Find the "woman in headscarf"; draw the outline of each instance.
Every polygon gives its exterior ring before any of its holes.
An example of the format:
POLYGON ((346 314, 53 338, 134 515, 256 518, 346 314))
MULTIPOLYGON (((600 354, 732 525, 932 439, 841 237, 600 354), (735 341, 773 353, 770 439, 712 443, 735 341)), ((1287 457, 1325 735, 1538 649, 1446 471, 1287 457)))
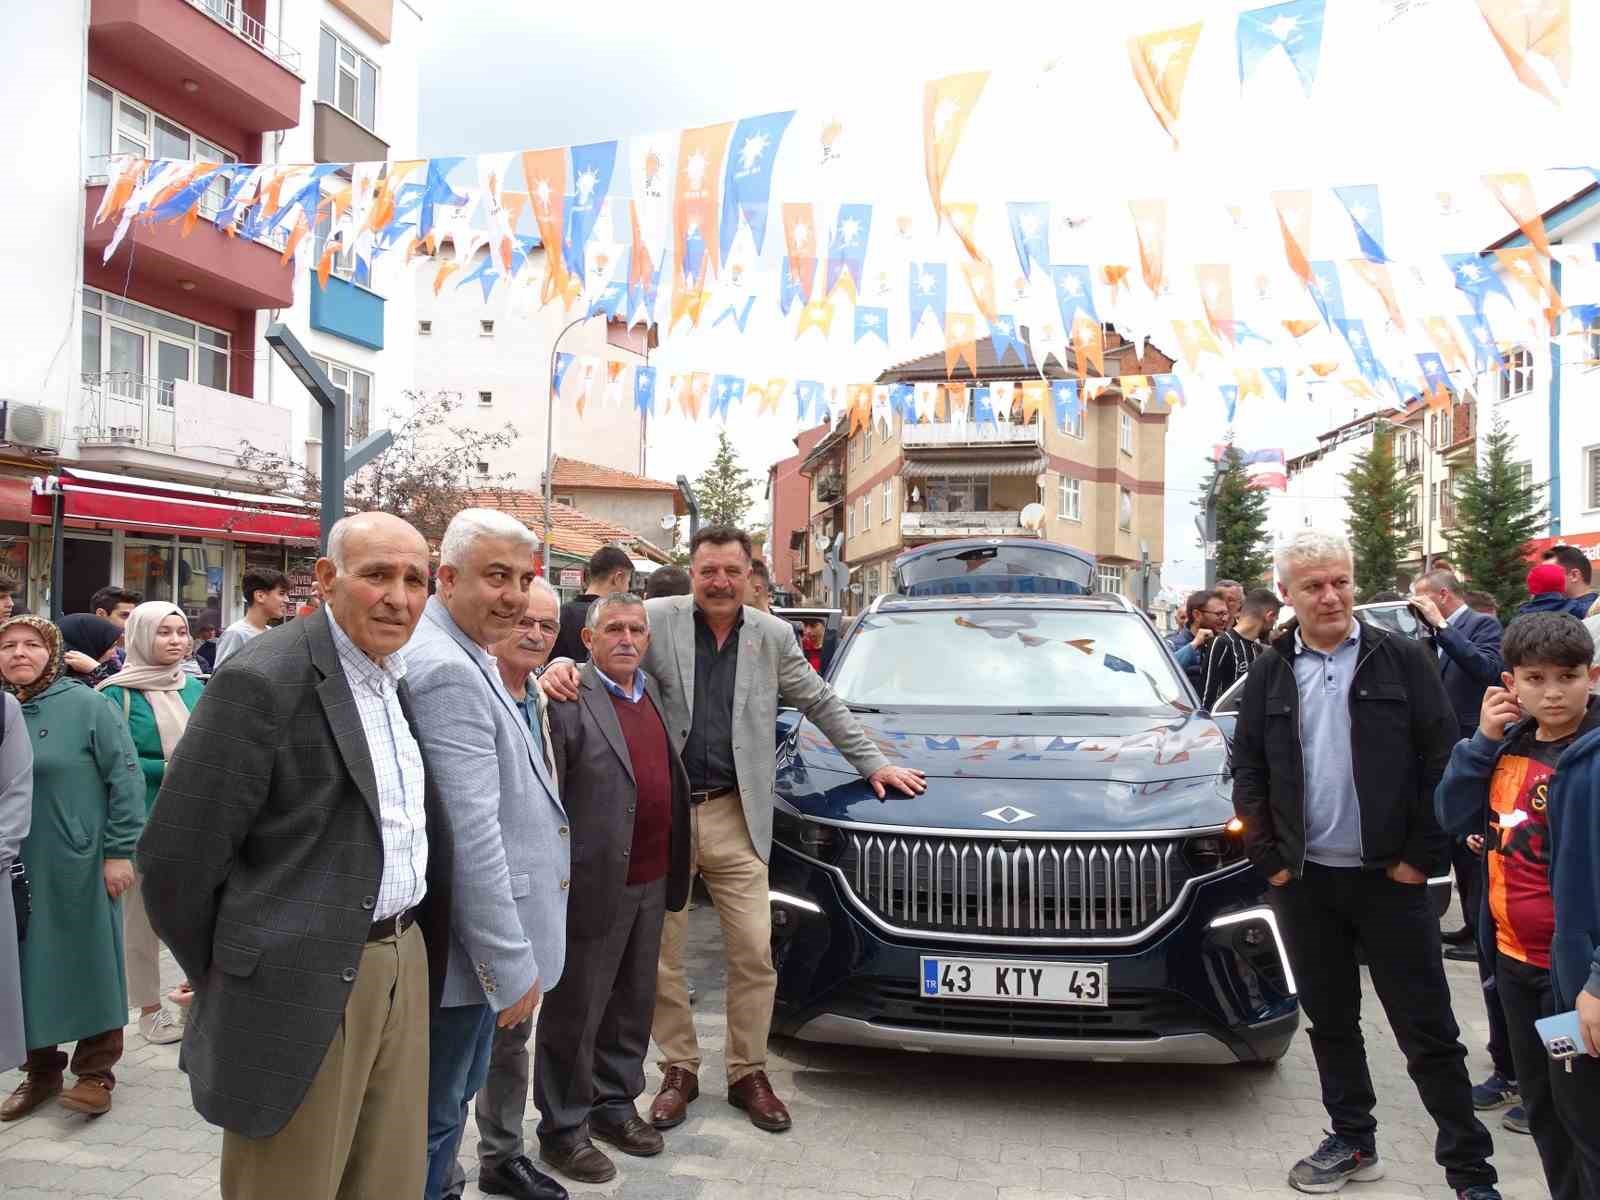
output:
POLYGON ((64 667, 63 678, 93 687, 110 677, 118 669, 113 660, 118 643, 123 635, 123 630, 110 620, 90 614, 72 614, 62 618, 59 626, 64 667))
POLYGON ((55 625, 39 617, 23 616, 0 622, 0 687, 17 697, 34 759, 32 821, 20 853, 32 887, 32 915, 20 955, 26 1050, 24 1080, 0 1106, 0 1120, 15 1120, 60 1094, 63 1108, 95 1116, 109 1111, 127 1016, 120 896, 135 882, 131 858, 144 824, 144 781, 126 724, 105 697, 61 678, 61 635, 55 625), (77 1084, 62 1093, 63 1073, 70 1061, 59 1046, 76 1042, 70 1062, 77 1084))
POLYGON ((0 808, 0 1070, 8 1070, 21 1065, 26 1054, 17 935, 17 914, 13 901, 12 871, 32 821, 32 750, 20 707, 15 697, 0 693, 0 808))
MULTIPOLYGON (((123 632, 126 655, 124 668, 97 686, 126 720, 146 783, 145 816, 154 805, 168 761, 204 688, 199 679, 182 669, 191 643, 188 622, 181 608, 169 602, 150 600, 132 610, 123 632)), ((148 1043, 165 1044, 181 1040, 183 1026, 161 1003, 159 964, 160 944, 148 921, 137 882, 123 898, 124 934, 129 1000, 140 1008, 139 1030, 148 1043)))

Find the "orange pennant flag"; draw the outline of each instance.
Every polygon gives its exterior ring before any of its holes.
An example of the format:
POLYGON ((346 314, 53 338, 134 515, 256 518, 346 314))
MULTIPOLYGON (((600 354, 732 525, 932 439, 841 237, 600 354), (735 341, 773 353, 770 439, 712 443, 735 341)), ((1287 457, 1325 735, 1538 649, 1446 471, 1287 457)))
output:
POLYGON ((309 231, 310 226, 303 212, 299 217, 287 240, 280 258, 280 265, 287 264, 294 254, 298 246, 309 231))
POLYGON ((952 227, 973 260, 987 265, 987 260, 977 247, 975 235, 977 204, 968 202, 946 204, 944 212, 951 222, 952 227))
POLYGON ((1322 321, 1314 319, 1285 319, 1281 322, 1291 336, 1297 339, 1319 327, 1322 321))
POLYGON ((1171 322, 1179 345, 1181 358, 1186 368, 1191 371, 1197 370, 1200 357, 1207 353, 1221 356, 1221 349, 1204 322, 1196 320, 1175 320, 1171 322))
POLYGON ((945 332, 945 358, 947 378, 953 375, 956 364, 963 361, 967 362, 972 375, 976 379, 978 371, 976 349, 976 323, 974 313, 951 312, 946 315, 945 332))
POLYGON ((773 378, 768 380, 766 385, 761 395, 758 413, 777 413, 778 405, 788 385, 788 380, 784 378, 773 378))
POLYGON ((1037 420, 1041 421, 1050 410, 1048 382, 1042 380, 1029 380, 1021 384, 1021 400, 1022 420, 1024 424, 1030 424, 1037 420))
POLYGON ((1177 147, 1176 125, 1179 119, 1182 93, 1188 69, 1202 29, 1202 21, 1191 25, 1129 38, 1128 47, 1134 77, 1157 119, 1177 147))
POLYGON ((1277 213, 1287 261, 1294 274, 1307 286, 1312 282, 1312 272, 1304 249, 1310 244, 1312 201, 1310 191, 1275 191, 1270 196, 1277 213))
POLYGON ((1080 383, 1086 376, 1085 364, 1091 365, 1096 376, 1104 374, 1104 333, 1100 324, 1080 311, 1074 318, 1071 336, 1071 345, 1080 383))
POLYGON ((1258 368, 1235 368, 1233 372, 1237 389, 1237 399, 1241 401, 1251 397, 1264 400, 1265 396, 1264 377, 1258 368))
POLYGON ((797 338, 813 327, 820 329, 825 338, 831 331, 831 325, 835 312, 835 305, 830 301, 820 297, 805 304, 801 309, 796 334, 797 338))
POLYGON ((1364 258, 1347 259, 1349 267, 1378 293, 1383 302, 1390 320, 1398 330, 1405 331, 1405 321, 1386 264, 1373 262, 1364 258))
POLYGON ((962 263, 962 268, 976 306, 988 322, 993 323, 997 317, 994 293, 994 275, 992 267, 986 262, 969 262, 962 263))
POLYGON ((694 372, 688 377, 687 386, 680 399, 680 407, 692 419, 698 420, 710 388, 710 376, 708 372, 694 372))
POLYGON ((1119 378, 1119 386, 1125 398, 1137 404, 1142 412, 1151 399, 1153 393, 1149 375, 1126 375, 1119 378))
POLYGON ((945 212, 942 195, 945 177, 969 118, 989 77, 986 71, 951 76, 927 82, 924 93, 924 138, 926 175, 936 220, 940 220, 945 212))
POLYGON ((555 296, 567 296, 567 275, 561 251, 564 241, 564 190, 566 163, 566 149, 525 151, 522 155, 525 180, 533 215, 540 239, 546 250, 545 256, 547 272, 542 290, 542 301, 547 303, 555 296))
POLYGON ((969 386, 962 383, 948 383, 936 386, 933 420, 940 423, 955 419, 957 415, 965 416, 968 410, 969 400, 969 386))
POLYGON ((1235 341, 1235 325, 1232 300, 1231 267, 1227 264, 1196 265, 1195 271, 1207 322, 1212 330, 1231 344, 1235 341))
POLYGON ((1550 274, 1547 261, 1539 255, 1532 245, 1494 251, 1496 259, 1505 275, 1518 283, 1536 303, 1543 302, 1545 316, 1553 322, 1564 308, 1550 274))
MULTIPOLYGON (((675 287, 672 295, 668 329, 675 327, 681 318, 687 317, 692 329, 698 327, 707 297, 706 290, 699 288, 675 287)), ((572 283, 577 282, 575 277, 569 277, 572 283)))
POLYGON ((1356 397, 1368 401, 1376 401, 1379 396, 1364 378, 1355 377, 1346 379, 1342 381, 1350 392, 1356 397))
MULTIPOLYGON (((439 295, 444 284, 448 277, 459 269, 458 264, 453 261, 447 261, 441 264, 433 283, 433 291, 435 296, 439 295)), ((335 248, 335 244, 330 241, 329 246, 324 252, 322 261, 319 265, 319 280, 326 286, 326 268, 331 262, 331 251, 335 248)))
POLYGON ((1484 181, 1500 203, 1540 254, 1549 257, 1551 252, 1547 234, 1529 177, 1525 173, 1485 174, 1484 181))
POLYGON ((1326 378, 1339 369, 1340 363, 1336 360, 1313 361, 1309 365, 1312 371, 1320 378, 1326 378))
POLYGON ((1102 267, 1102 279, 1108 285, 1113 304, 1117 300, 1121 289, 1125 286, 1126 278, 1129 271, 1128 267, 1124 265, 1109 264, 1102 267))
POLYGON ((121 171, 108 181, 94 219, 94 225, 118 217, 135 191, 149 160, 134 158, 127 161, 121 171))
POLYGON ((847 390, 847 407, 850 431, 852 435, 869 427, 871 416, 872 384, 851 384, 847 390))
POLYGON ((1468 365, 1465 352, 1450 323, 1443 317, 1435 316, 1423 319, 1424 329, 1439 355, 1446 370, 1466 370, 1468 365))
POLYGON ((810 300, 812 294, 815 271, 819 255, 813 206, 809 203, 784 203, 782 210, 790 272, 793 278, 800 286, 802 299, 810 300))
POLYGON ((687 274, 680 267, 687 262, 686 246, 696 236, 704 242, 699 275, 701 281, 720 272, 718 222, 724 157, 733 126, 730 122, 684 130, 681 136, 678 160, 678 176, 674 199, 674 227, 680 280, 687 274))
POLYGON ((1569 83, 1572 63, 1571 44, 1570 0, 1477 0, 1480 12, 1519 81, 1530 89, 1555 103, 1560 103, 1551 85, 1555 82, 1564 87, 1569 83))
POLYGON ((1129 202, 1138 242, 1142 276, 1152 295, 1159 295, 1165 289, 1164 250, 1167 220, 1167 200, 1159 197, 1129 202))

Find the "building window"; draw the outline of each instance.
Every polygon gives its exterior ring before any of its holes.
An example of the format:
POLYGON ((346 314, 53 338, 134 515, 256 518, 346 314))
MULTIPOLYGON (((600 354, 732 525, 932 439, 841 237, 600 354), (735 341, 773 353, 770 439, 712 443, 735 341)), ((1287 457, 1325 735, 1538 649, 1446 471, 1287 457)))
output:
POLYGON ((423 319, 418 321, 418 334, 424 336, 431 335, 432 331, 432 320, 423 319))
POLYGON ((1124 531, 1131 531, 1133 519, 1133 496, 1130 489, 1124 487, 1119 489, 1119 528, 1124 531))
POLYGON ((322 27, 321 32, 317 99, 334 107, 370 131, 376 131, 376 99, 378 84, 378 67, 327 27, 322 27))
MULTIPOLYGON (((313 264, 319 267, 333 232, 333 219, 331 207, 318 206, 313 235, 313 264)), ((345 279, 350 279, 354 273, 355 265, 354 247, 341 235, 338 247, 330 263, 331 273, 345 279)), ((348 171, 338 171, 328 177, 336 181, 351 182, 348 171)))
POLYGON ((869 504, 869 495, 863 495, 859 501, 859 507, 860 513, 858 526, 864 534, 870 527, 869 504))
POLYGON ((1513 464, 1512 469, 1516 474, 1519 487, 1524 488, 1532 487, 1533 481, 1533 464, 1531 460, 1513 464))
MULTIPOLYGON (((328 376, 335 388, 345 399, 346 415, 345 441, 348 446, 369 434, 373 378, 371 374, 348 366, 316 357, 315 361, 328 376)), ((320 429, 321 409, 312 399, 312 429, 320 429)))
POLYGON ((923 481, 926 503, 925 507, 927 512, 973 512, 990 510, 990 488, 988 479, 932 476, 923 481))
POLYGON ((1085 406, 1080 402, 1075 411, 1069 415, 1063 427, 1063 432, 1069 436, 1080 439, 1084 438, 1085 434, 1084 417, 1085 406))
POLYGON ((491 319, 480 320, 480 336, 493 337, 495 329, 495 321, 491 319))
POLYGON ((1437 521, 1439 513, 1439 483, 1436 481, 1430 484, 1429 509, 1429 522, 1437 521))
MULTIPOLYGON (((85 179, 103 179, 107 173, 110 156, 128 154, 144 158, 169 158, 194 162, 235 163, 238 156, 182 126, 92 79, 86 81, 86 98, 83 135, 85 179)), ((200 207, 201 216, 214 216, 226 195, 226 184, 219 180, 208 191, 200 207)))
POLYGON ((1081 521, 1082 481, 1075 478, 1063 477, 1059 487, 1059 501, 1058 516, 1064 519, 1074 521, 1081 521))
POLYGON ((479 460, 476 464, 476 469, 478 476, 483 477, 488 476, 490 467, 486 461, 479 460))
POLYGON ((862 457, 863 461, 871 457, 873 450, 873 435, 871 422, 869 422, 862 435, 862 457))
POLYGON ((853 506, 847 506, 847 538, 854 538, 856 531, 855 510, 853 506))
POLYGON ((574 496, 568 495, 555 495, 552 500, 556 503, 575 508, 574 496))
POLYGON ((1529 393, 1534 385, 1533 354, 1525 347, 1517 346, 1504 355, 1505 365, 1499 376, 1499 399, 1504 400, 1529 393))
POLYGON ((488 407, 493 405, 493 395, 492 391, 479 390, 478 395, 478 402, 481 407, 488 407))
MULTIPOLYGON (((1588 505, 1590 509, 1600 509, 1600 447, 1591 447, 1586 452, 1588 505)), ((1531 464, 1529 464, 1529 477, 1531 481, 1531 464)))
POLYGON ((1096 590, 1102 593, 1121 594, 1123 587, 1123 568, 1114 566, 1096 565, 1096 590))
POLYGON ((1134 422, 1133 415, 1124 409, 1120 412, 1119 439, 1119 448, 1122 453, 1131 456, 1133 452, 1133 444, 1134 422))
POLYGON ((86 382, 103 380, 113 392, 125 388, 130 399, 143 395, 139 389, 154 382, 159 403, 172 406, 172 383, 182 380, 226 391, 229 383, 230 334, 183 318, 91 289, 84 289, 80 368, 86 382))

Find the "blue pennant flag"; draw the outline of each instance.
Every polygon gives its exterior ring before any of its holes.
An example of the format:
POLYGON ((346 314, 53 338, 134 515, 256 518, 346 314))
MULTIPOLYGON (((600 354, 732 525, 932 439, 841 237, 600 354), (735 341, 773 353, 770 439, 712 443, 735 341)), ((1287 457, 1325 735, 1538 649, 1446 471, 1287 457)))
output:
POLYGON ((1287 401, 1287 374, 1284 367, 1263 367, 1262 372, 1281 401, 1287 401))
POLYGON ((563 258, 570 273, 585 283, 585 249, 609 191, 618 143, 612 141, 571 147, 573 191, 566 204, 563 258))
POLYGON ((1387 383, 1396 387, 1393 380, 1376 356, 1362 320, 1356 319, 1336 319, 1335 327, 1344 339, 1356 361, 1360 373, 1367 382, 1375 386, 1381 383, 1387 383))
POLYGON ((872 218, 872 205, 863 203, 841 204, 830 240, 824 295, 831 295, 841 276, 849 273, 858 294, 861 290, 865 257, 872 218))
POLYGON ((215 224, 220 228, 225 228, 234 224, 237 218, 237 210, 240 197, 255 175, 256 168, 246 166, 234 175, 220 207, 214 219, 215 224))
POLYGON ((1152 377, 1155 399, 1168 410, 1185 402, 1185 395, 1180 376, 1174 373, 1162 373, 1152 377))
POLYGON ((701 272, 706 256, 706 244, 703 231, 696 222, 691 225, 683 240, 681 270, 682 277, 690 287, 699 287, 701 280, 701 272))
POLYGON ((1345 317, 1345 309, 1338 269, 1334 262, 1327 260, 1310 261, 1312 277, 1309 287, 1312 298, 1329 329, 1334 328, 1334 322, 1345 317))
POLYGON ((1271 339, 1256 331, 1247 323, 1243 321, 1234 321, 1233 326, 1233 335, 1236 343, 1242 344, 1248 341, 1254 341, 1269 346, 1273 344, 1271 339))
POLYGON ((1503 281, 1491 265, 1476 254, 1468 252, 1449 254, 1443 256, 1452 273, 1456 287, 1470 299, 1475 313, 1482 317, 1486 299, 1490 294, 1500 294, 1509 304, 1513 301, 1503 281))
POLYGON ((1382 213, 1379 189, 1376 184, 1333 187, 1334 193, 1344 207, 1354 226, 1358 245, 1364 257, 1373 262, 1389 261, 1382 247, 1383 235, 1382 213))
POLYGON ((745 332, 747 323, 756 301, 755 296, 749 296, 739 305, 729 303, 713 323, 713 327, 719 326, 731 317, 741 333, 745 332))
POLYGON ((991 400, 991 388, 986 385, 977 385, 969 390, 970 418, 975 424, 995 424, 995 417, 991 400))
POLYGON ((1051 266, 1048 239, 1051 207, 1049 202, 1007 202, 1009 224, 1017 254, 1024 276, 1031 276, 1034 264, 1049 270, 1051 266))
POLYGON ((947 308, 948 280, 948 266, 943 263, 913 263, 909 267, 909 279, 908 288, 910 331, 914 336, 923 313, 933 311, 940 329, 944 327, 947 308))
POLYGON ((878 336, 887 347, 888 343, 887 323, 888 315, 887 309, 882 307, 856 307, 854 315, 854 341, 858 343, 865 337, 878 336))
MULTIPOLYGON (((279 228, 284 221, 297 211, 303 209, 310 223, 315 223, 318 207, 321 201, 321 180, 341 168, 342 164, 332 163, 323 163, 312 166, 309 180, 288 199, 280 207, 264 225, 263 232, 270 233, 279 228)), ((222 219, 220 210, 217 219, 220 224, 222 219)))
POLYGON ((796 277, 791 268, 791 261, 787 256, 782 259, 781 268, 780 297, 780 312, 786 316, 795 302, 805 303, 808 298, 805 294, 802 281, 796 277))
POLYGON ((1020 364, 1026 367, 1032 366, 1026 342, 1021 337, 1014 318, 1008 314, 998 314, 990 325, 991 343, 996 364, 1003 362, 1006 354, 1014 351, 1020 364))
POLYGON ((798 419, 803 424, 808 424, 814 413, 817 420, 821 418, 824 404, 823 386, 821 382, 812 380, 798 380, 795 385, 798 419))
POLYGON ((575 355, 571 353, 558 351, 555 356, 555 363, 552 390, 558 397, 561 391, 565 375, 574 360, 575 355))
POLYGON ((1570 306, 1567 311, 1572 319, 1569 325, 1569 332, 1584 332, 1593 331, 1600 323, 1600 304, 1579 304, 1570 306))
POLYGON ((1319 63, 1325 0, 1289 0, 1239 14, 1236 30, 1239 75, 1241 89, 1263 58, 1274 50, 1282 49, 1295 69, 1305 94, 1309 98, 1314 88, 1319 63))
POLYGON ((757 254, 763 250, 773 170, 781 140, 795 113, 787 111, 746 118, 739 121, 729 142, 720 230, 720 248, 723 261, 727 260, 742 217, 751 230, 757 254))
POLYGON ((890 385, 890 398, 891 412, 899 416, 906 422, 915 423, 916 417, 914 396, 916 391, 911 383, 897 383, 890 385))
POLYGON ((480 283, 484 299, 486 302, 495 283, 499 278, 498 272, 494 270, 493 255, 485 254, 474 271, 458 281, 455 287, 458 289, 475 280, 480 283))
POLYGON ((435 222, 435 210, 438 205, 455 206, 465 204, 467 198, 453 189, 448 180, 448 173, 463 161, 461 157, 430 158, 418 208, 417 236, 424 239, 432 233, 435 222))
POLYGON ((1050 270, 1053 285, 1061 314, 1063 332, 1068 334, 1072 331, 1075 319, 1080 313, 1086 315, 1098 326, 1100 322, 1093 303, 1092 279, 1091 267, 1084 265, 1053 265, 1050 270))
MULTIPOLYGON (((192 208, 199 204, 218 178, 226 176, 226 167, 215 167, 210 170, 199 174, 164 202, 148 210, 150 221, 174 220, 184 216, 192 208)), ((290 205, 286 204, 277 211, 267 229, 275 227, 289 209, 290 205)), ((290 203, 297 203, 298 195, 290 203)))
POLYGON ((593 317, 603 313, 610 319, 621 319, 627 293, 626 283, 615 281, 606 286, 590 305, 587 315, 593 317))
POLYGON ((744 391, 744 381, 742 377, 718 374, 714 376, 709 406, 710 417, 726 420, 731 404, 742 399, 744 391))
POLYGON ((1481 313, 1457 317, 1462 326, 1473 349, 1475 370, 1481 372, 1500 369, 1505 365, 1492 330, 1487 321, 1481 313))
POLYGON ((1454 390, 1439 352, 1434 351, 1416 354, 1421 369, 1426 391, 1431 395, 1438 394, 1452 394, 1454 390))
POLYGON ((1078 381, 1074 379, 1054 380, 1051 385, 1052 402, 1057 430, 1064 433, 1075 428, 1082 413, 1082 401, 1078 381))
POLYGON ((635 368, 634 389, 634 402, 636 410, 647 416, 654 415, 657 368, 649 365, 641 365, 635 368))
POLYGON ((1219 386, 1218 390, 1224 402, 1226 418, 1226 423, 1231 426, 1235 420, 1238 401, 1239 387, 1234 384, 1225 384, 1219 386))

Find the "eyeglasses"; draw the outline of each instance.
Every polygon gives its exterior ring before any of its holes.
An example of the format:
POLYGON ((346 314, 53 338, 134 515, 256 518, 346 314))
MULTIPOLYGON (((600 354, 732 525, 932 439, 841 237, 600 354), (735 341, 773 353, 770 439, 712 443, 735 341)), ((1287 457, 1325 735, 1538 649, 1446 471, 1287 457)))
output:
POLYGON ((552 621, 525 622, 519 622, 519 631, 526 633, 538 629, 550 637, 558 636, 560 628, 559 623, 552 621))

